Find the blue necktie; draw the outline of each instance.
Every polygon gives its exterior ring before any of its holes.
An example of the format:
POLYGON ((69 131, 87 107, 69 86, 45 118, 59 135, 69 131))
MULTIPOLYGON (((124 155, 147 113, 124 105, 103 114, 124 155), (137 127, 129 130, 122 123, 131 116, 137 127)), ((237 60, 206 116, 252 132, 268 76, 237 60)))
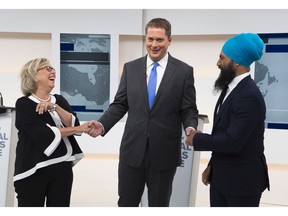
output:
POLYGON ((153 68, 152 68, 149 79, 148 84, 148 91, 149 105, 150 109, 151 109, 155 96, 156 91, 157 77, 157 73, 156 69, 159 64, 156 62, 154 62, 153 68))

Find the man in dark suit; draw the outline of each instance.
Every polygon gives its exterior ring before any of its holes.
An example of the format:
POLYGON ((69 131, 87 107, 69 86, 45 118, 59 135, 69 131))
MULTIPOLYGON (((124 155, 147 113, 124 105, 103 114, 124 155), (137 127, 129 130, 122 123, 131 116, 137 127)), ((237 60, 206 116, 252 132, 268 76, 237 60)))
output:
POLYGON ((197 128, 198 121, 197 120, 198 112, 196 104, 196 94, 194 84, 194 79, 193 68, 185 63, 171 56, 168 52, 168 48, 171 43, 171 25, 167 20, 160 18, 156 18, 147 23, 145 30, 145 41, 148 55, 127 63, 124 66, 120 84, 114 100, 110 105, 108 109, 99 120, 90 122, 92 129, 89 134, 94 137, 101 135, 103 136, 128 112, 127 120, 120 148, 120 155, 118 175, 118 193, 119 195, 118 206, 139 206, 146 183, 148 190, 148 200, 149 206, 169 206, 170 197, 172 192, 172 185, 177 166, 181 165, 181 140, 183 127, 187 133, 197 128), (156 94, 154 102, 150 92, 150 79, 152 76, 155 61, 157 64, 156 68, 157 78, 154 83, 154 92, 156 88, 156 94))
POLYGON ((264 124, 266 112, 265 102, 261 93, 249 74, 251 64, 255 61, 261 59, 264 44, 257 34, 249 33, 243 33, 229 39, 222 48, 217 65, 221 72, 215 83, 214 87, 216 91, 223 90, 215 108, 213 126, 211 135, 197 131, 191 131, 186 142, 194 146, 194 150, 199 151, 212 151, 212 156, 206 169, 202 175, 202 180, 205 185, 210 184, 210 206, 215 207, 258 207, 262 193, 269 185, 268 171, 264 151, 264 124))

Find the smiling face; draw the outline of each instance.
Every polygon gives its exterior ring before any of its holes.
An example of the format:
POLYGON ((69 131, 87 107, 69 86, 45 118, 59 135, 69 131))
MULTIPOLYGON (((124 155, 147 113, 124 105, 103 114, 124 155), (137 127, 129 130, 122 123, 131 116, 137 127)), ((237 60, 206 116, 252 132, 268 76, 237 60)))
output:
POLYGON ((167 52, 169 45, 170 47, 171 41, 171 36, 170 38, 167 36, 164 28, 160 28, 150 27, 147 29, 146 36, 146 47, 148 54, 150 57, 152 61, 156 62, 160 60, 164 57, 167 52))
POLYGON ((49 62, 45 62, 47 63, 42 64, 40 68, 37 69, 36 77, 37 79, 36 85, 37 83, 37 89, 40 89, 45 90, 50 92, 55 86, 55 82, 56 76, 55 69, 51 66, 49 62))

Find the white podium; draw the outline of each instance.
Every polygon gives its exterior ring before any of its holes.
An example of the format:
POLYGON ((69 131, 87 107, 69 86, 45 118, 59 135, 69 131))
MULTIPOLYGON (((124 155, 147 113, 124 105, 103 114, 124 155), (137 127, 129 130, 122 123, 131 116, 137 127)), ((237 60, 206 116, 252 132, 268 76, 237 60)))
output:
POLYGON ((15 152, 17 141, 17 130, 15 127, 15 108, 10 107, 0 106, 0 168, 1 172, 0 179, 0 207, 14 207, 14 193, 13 178, 14 172, 15 152))
MULTIPOLYGON (((194 151, 192 146, 185 144, 185 134, 183 131, 182 140, 182 162, 181 166, 177 167, 177 170, 174 178, 173 185, 172 193, 170 201, 170 207, 195 207, 196 201, 197 187, 199 167, 200 157, 200 151, 194 151)), ((198 117, 198 125, 197 130, 203 131, 204 123, 209 123, 208 116, 200 114, 198 117)), ((148 207, 147 190, 146 186, 141 200, 141 207, 148 207)))

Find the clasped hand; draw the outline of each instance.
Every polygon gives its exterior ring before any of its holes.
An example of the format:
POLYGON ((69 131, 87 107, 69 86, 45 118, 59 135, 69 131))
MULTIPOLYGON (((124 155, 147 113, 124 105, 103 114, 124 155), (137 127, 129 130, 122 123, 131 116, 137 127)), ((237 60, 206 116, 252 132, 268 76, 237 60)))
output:
POLYGON ((88 127, 91 129, 86 133, 88 134, 92 137, 94 137, 94 138, 98 136, 103 134, 104 130, 102 124, 97 121, 93 120, 90 121, 86 123, 88 123, 88 127))
POLYGON ((194 137, 197 133, 201 133, 201 131, 190 129, 192 128, 188 128, 185 130, 186 136, 186 138, 185 143, 191 146, 193 146, 193 141, 194 137))

